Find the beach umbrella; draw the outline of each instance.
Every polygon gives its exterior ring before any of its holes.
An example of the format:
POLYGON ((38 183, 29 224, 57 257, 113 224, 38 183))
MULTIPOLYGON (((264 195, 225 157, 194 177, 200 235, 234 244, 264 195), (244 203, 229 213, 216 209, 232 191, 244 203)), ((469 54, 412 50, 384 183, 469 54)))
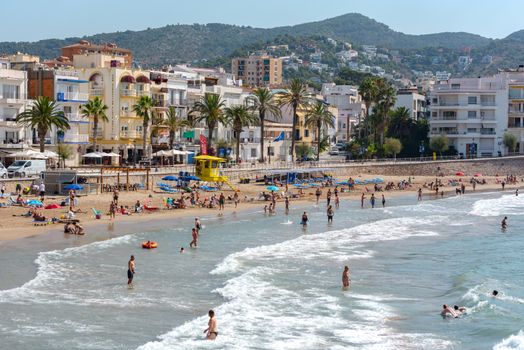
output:
POLYGON ((189 176, 185 176, 180 178, 181 180, 186 181, 200 181, 202 180, 198 177, 191 175, 189 176))
POLYGON ((83 190, 84 188, 84 187, 78 184, 71 184, 64 186, 64 189, 67 190, 83 190))
POLYGON ((170 156, 180 155, 184 155, 188 154, 184 151, 176 150, 177 149, 174 149, 167 151, 168 152, 170 156))
POLYGON ((167 181, 178 181, 178 178, 177 177, 172 175, 170 175, 163 177, 162 180, 167 181))
POLYGON ((102 158, 102 155, 98 152, 89 152, 91 153, 87 153, 81 156, 84 158, 102 158))
POLYGON ((275 186, 269 186, 265 188, 268 190, 271 191, 279 191, 279 188, 275 186))
POLYGON ((474 177, 480 177, 483 175, 481 173, 478 173, 474 174, 474 177))
POLYGON ((122 155, 112 152, 108 153, 105 153, 104 156, 113 157, 119 157, 122 155))
POLYGON ((49 150, 45 150, 43 153, 37 152, 48 158, 58 158, 58 154, 55 152, 49 150))
POLYGON ((161 150, 152 154, 154 156, 170 156, 170 155, 169 151, 161 150))
POLYGON ((459 176, 463 176, 466 175, 462 172, 458 172, 454 175, 459 176))

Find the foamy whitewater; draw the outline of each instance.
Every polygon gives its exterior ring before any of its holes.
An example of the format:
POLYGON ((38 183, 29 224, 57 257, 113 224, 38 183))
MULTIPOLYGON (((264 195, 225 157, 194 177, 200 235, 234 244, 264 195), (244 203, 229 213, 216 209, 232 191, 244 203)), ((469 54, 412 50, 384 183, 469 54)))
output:
MULTIPOLYGON (((390 198, 388 208, 360 209, 358 203, 343 203, 336 212, 333 224, 328 225, 324 205, 295 208, 287 216, 277 207, 278 214, 271 217, 259 212, 205 217, 199 249, 189 249, 191 220, 171 222, 159 230, 147 230, 106 240, 43 252, 34 257, 37 271, 17 287, 0 290, 0 331, 2 335, 1 349, 129 349, 152 350, 179 349, 524 349, 524 275, 521 267, 521 253, 524 248, 524 198, 508 194, 491 193, 417 202, 416 197, 390 198), (203 332, 207 325, 207 310, 212 308, 216 311, 219 335, 215 342, 205 341, 203 332), (458 319, 441 319, 439 312, 443 303, 467 307, 467 314, 458 319), (135 254, 137 265, 134 289, 126 288, 126 264, 130 254, 135 254), (351 270, 351 287, 348 292, 341 289, 341 269, 347 264, 351 270), (146 251, 139 249, 140 242, 151 239, 160 243, 158 250, 146 251), (304 230, 298 223, 303 210, 309 211, 310 225, 304 230), (510 220, 506 232, 500 231, 500 221, 505 214, 510 220), (500 290, 499 298, 490 297, 492 289, 500 290), (178 254, 181 246, 186 248, 185 254, 178 254)), ((15 255, 8 244, 0 246, 7 267, 0 267, 0 277, 10 279, 15 255)), ((29 241, 18 245, 21 254, 31 254, 29 241)))

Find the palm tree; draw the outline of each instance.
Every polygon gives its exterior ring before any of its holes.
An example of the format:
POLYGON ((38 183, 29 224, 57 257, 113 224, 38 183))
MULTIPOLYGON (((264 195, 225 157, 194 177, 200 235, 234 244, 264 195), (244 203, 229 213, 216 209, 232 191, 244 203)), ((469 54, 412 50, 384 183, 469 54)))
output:
POLYGON ((319 160, 321 149, 322 133, 321 135, 322 128, 334 127, 335 125, 334 121, 335 117, 326 107, 325 103, 321 101, 317 101, 315 105, 311 106, 307 112, 305 118, 305 127, 317 128, 317 161, 319 160))
MULTIPOLYGON (((369 114, 372 103, 376 100, 377 92, 376 78, 372 77, 367 77, 361 83, 358 90, 364 102, 366 110, 365 111, 365 122, 366 140, 368 136, 368 130, 369 114)), ((359 134, 362 128, 359 124, 359 134)), ((358 136, 363 137, 363 134, 358 136)))
POLYGON ((195 119, 197 121, 205 121, 208 129, 207 151, 209 155, 212 148, 212 138, 214 129, 221 123, 225 123, 225 119, 223 110, 225 106, 225 102, 219 94, 211 93, 205 93, 204 97, 199 101, 195 102, 193 107, 193 111, 200 113, 195 119))
POLYGON ((410 110, 405 107, 399 107, 391 112, 390 121, 388 131, 388 136, 401 139, 402 138, 409 135, 409 132, 413 124, 413 120, 410 114, 410 110))
POLYGON ((240 135, 244 127, 248 127, 254 125, 258 122, 258 118, 249 111, 248 107, 242 105, 239 105, 224 109, 225 110, 226 123, 232 126, 232 128, 235 134, 236 144, 236 162, 238 163, 240 159, 240 135))
POLYGON ((380 119, 378 126, 380 135, 380 145, 384 145, 384 133, 387 128, 389 120, 389 114, 391 109, 394 105, 396 101, 396 92, 395 88, 384 79, 379 79, 377 82, 378 90, 377 99, 377 103, 380 107, 378 111, 378 115, 380 119))
POLYGON ((175 138, 176 132, 184 127, 189 125, 187 120, 181 118, 177 110, 174 106, 169 106, 168 110, 166 113, 166 119, 164 123, 167 125, 169 132, 169 146, 172 150, 175 138))
POLYGON ((89 118, 90 116, 93 117, 93 150, 96 152, 98 133, 98 125, 100 121, 108 122, 108 118, 106 114, 108 107, 102 100, 100 97, 95 97, 94 99, 89 101, 81 108, 81 112, 84 117, 89 118))
POLYGON ((297 110, 300 108, 306 107, 309 103, 309 95, 307 91, 307 85, 298 79, 293 79, 289 87, 286 92, 280 94, 280 104, 283 106, 291 106, 293 113, 293 120, 292 141, 291 150, 292 161, 294 160, 295 142, 296 136, 295 134, 298 121, 297 110))
POLYGON ((248 102, 250 105, 249 109, 258 113, 260 124, 261 137, 260 138, 260 147, 261 151, 260 158, 260 162, 264 162, 264 123, 267 112, 275 117, 280 118, 281 116, 281 109, 277 100, 277 95, 267 88, 265 87, 263 88, 258 88, 252 92, 252 95, 248 97, 248 102))
POLYGON ((55 127, 59 130, 66 130, 70 129, 69 123, 62 110, 60 110, 56 103, 47 97, 39 96, 30 109, 18 114, 16 118, 16 122, 26 127, 30 127, 36 129, 39 140, 40 152, 45 152, 45 138, 48 131, 55 127))
POLYGON ((142 147, 144 156, 148 157, 147 142, 147 138, 149 126, 153 118, 153 108, 154 104, 153 100, 150 96, 144 95, 139 98, 136 104, 134 104, 132 108, 136 115, 142 118, 143 123, 142 128, 142 147))

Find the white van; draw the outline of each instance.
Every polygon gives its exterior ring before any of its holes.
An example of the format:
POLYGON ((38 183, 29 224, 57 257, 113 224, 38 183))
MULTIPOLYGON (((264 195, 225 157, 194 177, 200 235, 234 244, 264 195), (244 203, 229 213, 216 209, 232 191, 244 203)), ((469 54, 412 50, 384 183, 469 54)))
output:
POLYGON ((339 148, 336 146, 331 146, 329 151, 328 154, 331 155, 339 155, 340 153, 339 148))
POLYGON ((29 177, 35 175, 39 176, 41 172, 46 171, 46 160, 30 159, 32 160, 17 160, 7 168, 8 174, 9 177, 13 177, 17 176, 22 177, 29 177))
POLYGON ((4 178, 3 179, 7 178, 8 174, 7 170, 4 165, 0 162, 0 178, 4 178))

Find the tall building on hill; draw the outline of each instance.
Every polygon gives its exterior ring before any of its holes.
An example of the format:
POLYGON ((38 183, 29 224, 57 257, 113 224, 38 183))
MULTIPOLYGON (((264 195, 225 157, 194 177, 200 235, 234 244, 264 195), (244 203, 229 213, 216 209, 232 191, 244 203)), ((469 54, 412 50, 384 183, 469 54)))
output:
POLYGON ((269 86, 282 84, 282 58, 275 58, 268 56, 256 56, 252 55, 248 57, 234 58, 232 61, 232 72, 237 78, 242 80, 245 85, 250 86, 269 86))

